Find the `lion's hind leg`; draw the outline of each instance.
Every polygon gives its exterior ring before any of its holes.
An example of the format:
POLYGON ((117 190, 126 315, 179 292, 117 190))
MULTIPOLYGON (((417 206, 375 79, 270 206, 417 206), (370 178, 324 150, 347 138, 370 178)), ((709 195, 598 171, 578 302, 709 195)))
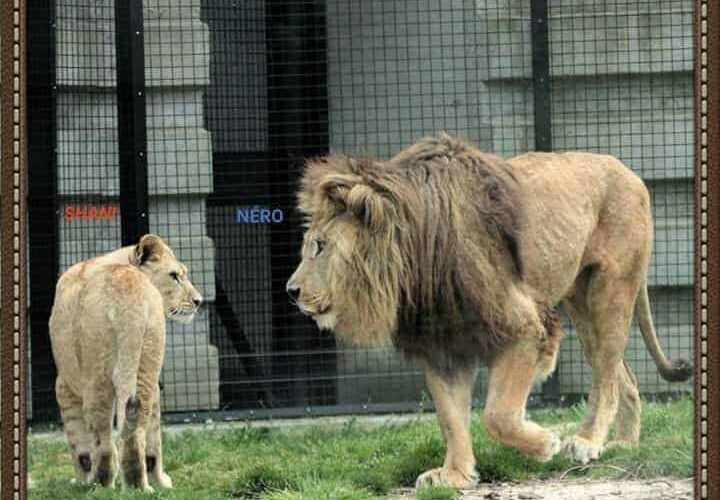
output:
POLYGON ((548 461, 559 451, 560 441, 555 435, 537 424, 526 419, 525 410, 528 396, 536 379, 544 374, 545 347, 536 339, 524 339, 518 341, 499 354, 489 367, 489 383, 484 415, 485 428, 490 436, 508 446, 515 448, 526 456, 541 461, 548 461))
MULTIPOLYGON (((621 278, 609 272, 598 269, 590 280, 586 291, 573 299, 570 303, 568 309, 581 341, 586 357, 592 368, 592 385, 589 396, 586 417, 579 431, 564 443, 563 450, 568 457, 583 463, 598 458, 603 449, 609 430, 619 412, 619 418, 632 418, 626 429, 631 439, 637 439, 633 434, 639 433, 639 397, 630 374, 624 364, 623 358, 629 335, 635 298, 639 284, 631 278, 621 278)), ((624 421, 619 427, 623 430, 624 421)))
POLYGON ((90 484, 91 478, 91 455, 93 447, 93 437, 86 425, 83 415, 83 403, 82 398, 73 392, 62 379, 59 375, 56 380, 56 396, 61 413, 64 431, 72 456, 76 479, 79 484, 90 484))
POLYGON ((615 429, 613 442, 607 444, 609 446, 635 447, 639 444, 641 408, 641 402, 636 379, 627 362, 624 362, 624 366, 619 375, 619 400, 618 411, 615 420, 615 429))

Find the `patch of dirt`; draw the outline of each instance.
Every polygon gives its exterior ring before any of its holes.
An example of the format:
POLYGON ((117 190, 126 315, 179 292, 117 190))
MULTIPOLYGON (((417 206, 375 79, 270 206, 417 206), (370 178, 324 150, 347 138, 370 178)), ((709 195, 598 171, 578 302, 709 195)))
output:
MULTIPOLYGON (((659 478, 651 480, 553 480, 522 483, 498 483, 481 485, 476 489, 462 491, 461 500, 625 500, 693 500, 694 484, 692 479, 659 478)), ((414 489, 396 490, 391 498, 398 500, 415 500, 414 489)))

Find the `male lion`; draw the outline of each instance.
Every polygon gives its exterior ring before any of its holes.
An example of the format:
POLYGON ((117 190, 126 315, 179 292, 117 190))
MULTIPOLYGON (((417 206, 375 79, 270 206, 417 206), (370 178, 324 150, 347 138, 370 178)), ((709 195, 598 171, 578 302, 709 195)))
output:
POLYGON ((57 367, 56 394, 73 460, 77 479, 80 483, 113 487, 118 467, 118 457, 112 438, 113 407, 116 403, 120 433, 119 458, 123 490, 130 487, 149 490, 148 477, 159 487, 172 488, 172 482, 163 469, 161 444, 159 378, 163 361, 165 342, 165 317, 184 322, 190 321, 202 302, 201 296, 188 279, 187 270, 161 238, 154 235, 144 235, 136 246, 129 246, 73 266, 60 277, 49 325, 53 353, 57 367))
POLYGON ((649 194, 641 179, 611 156, 577 153, 531 153, 507 160, 482 152, 463 140, 443 135, 418 141, 386 163, 335 155, 308 162, 298 195, 298 208, 308 218, 300 265, 287 283, 287 291, 303 313, 310 315, 322 329, 333 330, 340 339, 361 346, 393 345, 422 366, 438 415, 447 450, 443 466, 420 475, 416 485, 439 484, 468 488, 477 480, 470 433, 471 393, 479 363, 489 367, 489 385, 483 421, 490 436, 534 459, 547 461, 558 451, 584 463, 599 456, 614 419, 617 441, 634 446, 639 440, 640 401, 635 377, 623 360, 635 304, 643 337, 664 379, 684 381, 693 373, 687 361, 668 361, 658 343, 650 314, 646 278, 653 237, 649 194), (533 383, 548 376, 554 369, 562 334, 554 307, 562 303, 572 319, 594 375, 586 419, 578 433, 563 443, 549 431, 526 419, 525 404, 533 383))

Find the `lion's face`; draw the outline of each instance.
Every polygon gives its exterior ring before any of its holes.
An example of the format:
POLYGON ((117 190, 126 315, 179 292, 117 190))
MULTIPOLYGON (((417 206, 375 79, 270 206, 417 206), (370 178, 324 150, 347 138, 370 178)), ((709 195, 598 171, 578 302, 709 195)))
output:
POLYGON ((288 294, 302 312, 312 317, 320 329, 331 330, 339 337, 349 343, 362 346, 389 346, 397 325, 401 290, 405 269, 398 241, 401 225, 396 204, 384 190, 370 184, 359 176, 336 170, 356 168, 355 160, 343 157, 329 157, 319 163, 311 164, 304 177, 304 187, 300 194, 300 211, 307 216, 307 227, 301 252, 301 262, 287 283, 288 294))
POLYGON ((140 240, 134 252, 135 262, 139 269, 143 271, 160 293, 163 299, 165 316, 173 320, 186 323, 191 321, 202 303, 202 296, 190 281, 186 266, 179 262, 170 248, 158 237, 154 235, 146 235, 140 240))
POLYGON ((302 313, 312 317, 320 329, 336 330, 339 319, 349 319, 354 316, 351 305, 347 304, 345 289, 338 289, 340 277, 351 271, 354 246, 358 230, 349 218, 336 218, 327 223, 309 228, 305 234, 301 252, 302 260, 295 272, 288 281, 287 288, 289 294, 302 313))

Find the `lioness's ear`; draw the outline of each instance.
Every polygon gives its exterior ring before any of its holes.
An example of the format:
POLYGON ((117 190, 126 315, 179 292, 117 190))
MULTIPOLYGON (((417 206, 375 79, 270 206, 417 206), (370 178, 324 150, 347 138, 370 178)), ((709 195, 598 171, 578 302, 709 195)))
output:
POLYGON ((147 234, 142 237, 134 249, 134 256, 133 263, 138 266, 141 266, 149 261, 157 261, 164 251, 166 245, 161 238, 153 234, 147 234))

